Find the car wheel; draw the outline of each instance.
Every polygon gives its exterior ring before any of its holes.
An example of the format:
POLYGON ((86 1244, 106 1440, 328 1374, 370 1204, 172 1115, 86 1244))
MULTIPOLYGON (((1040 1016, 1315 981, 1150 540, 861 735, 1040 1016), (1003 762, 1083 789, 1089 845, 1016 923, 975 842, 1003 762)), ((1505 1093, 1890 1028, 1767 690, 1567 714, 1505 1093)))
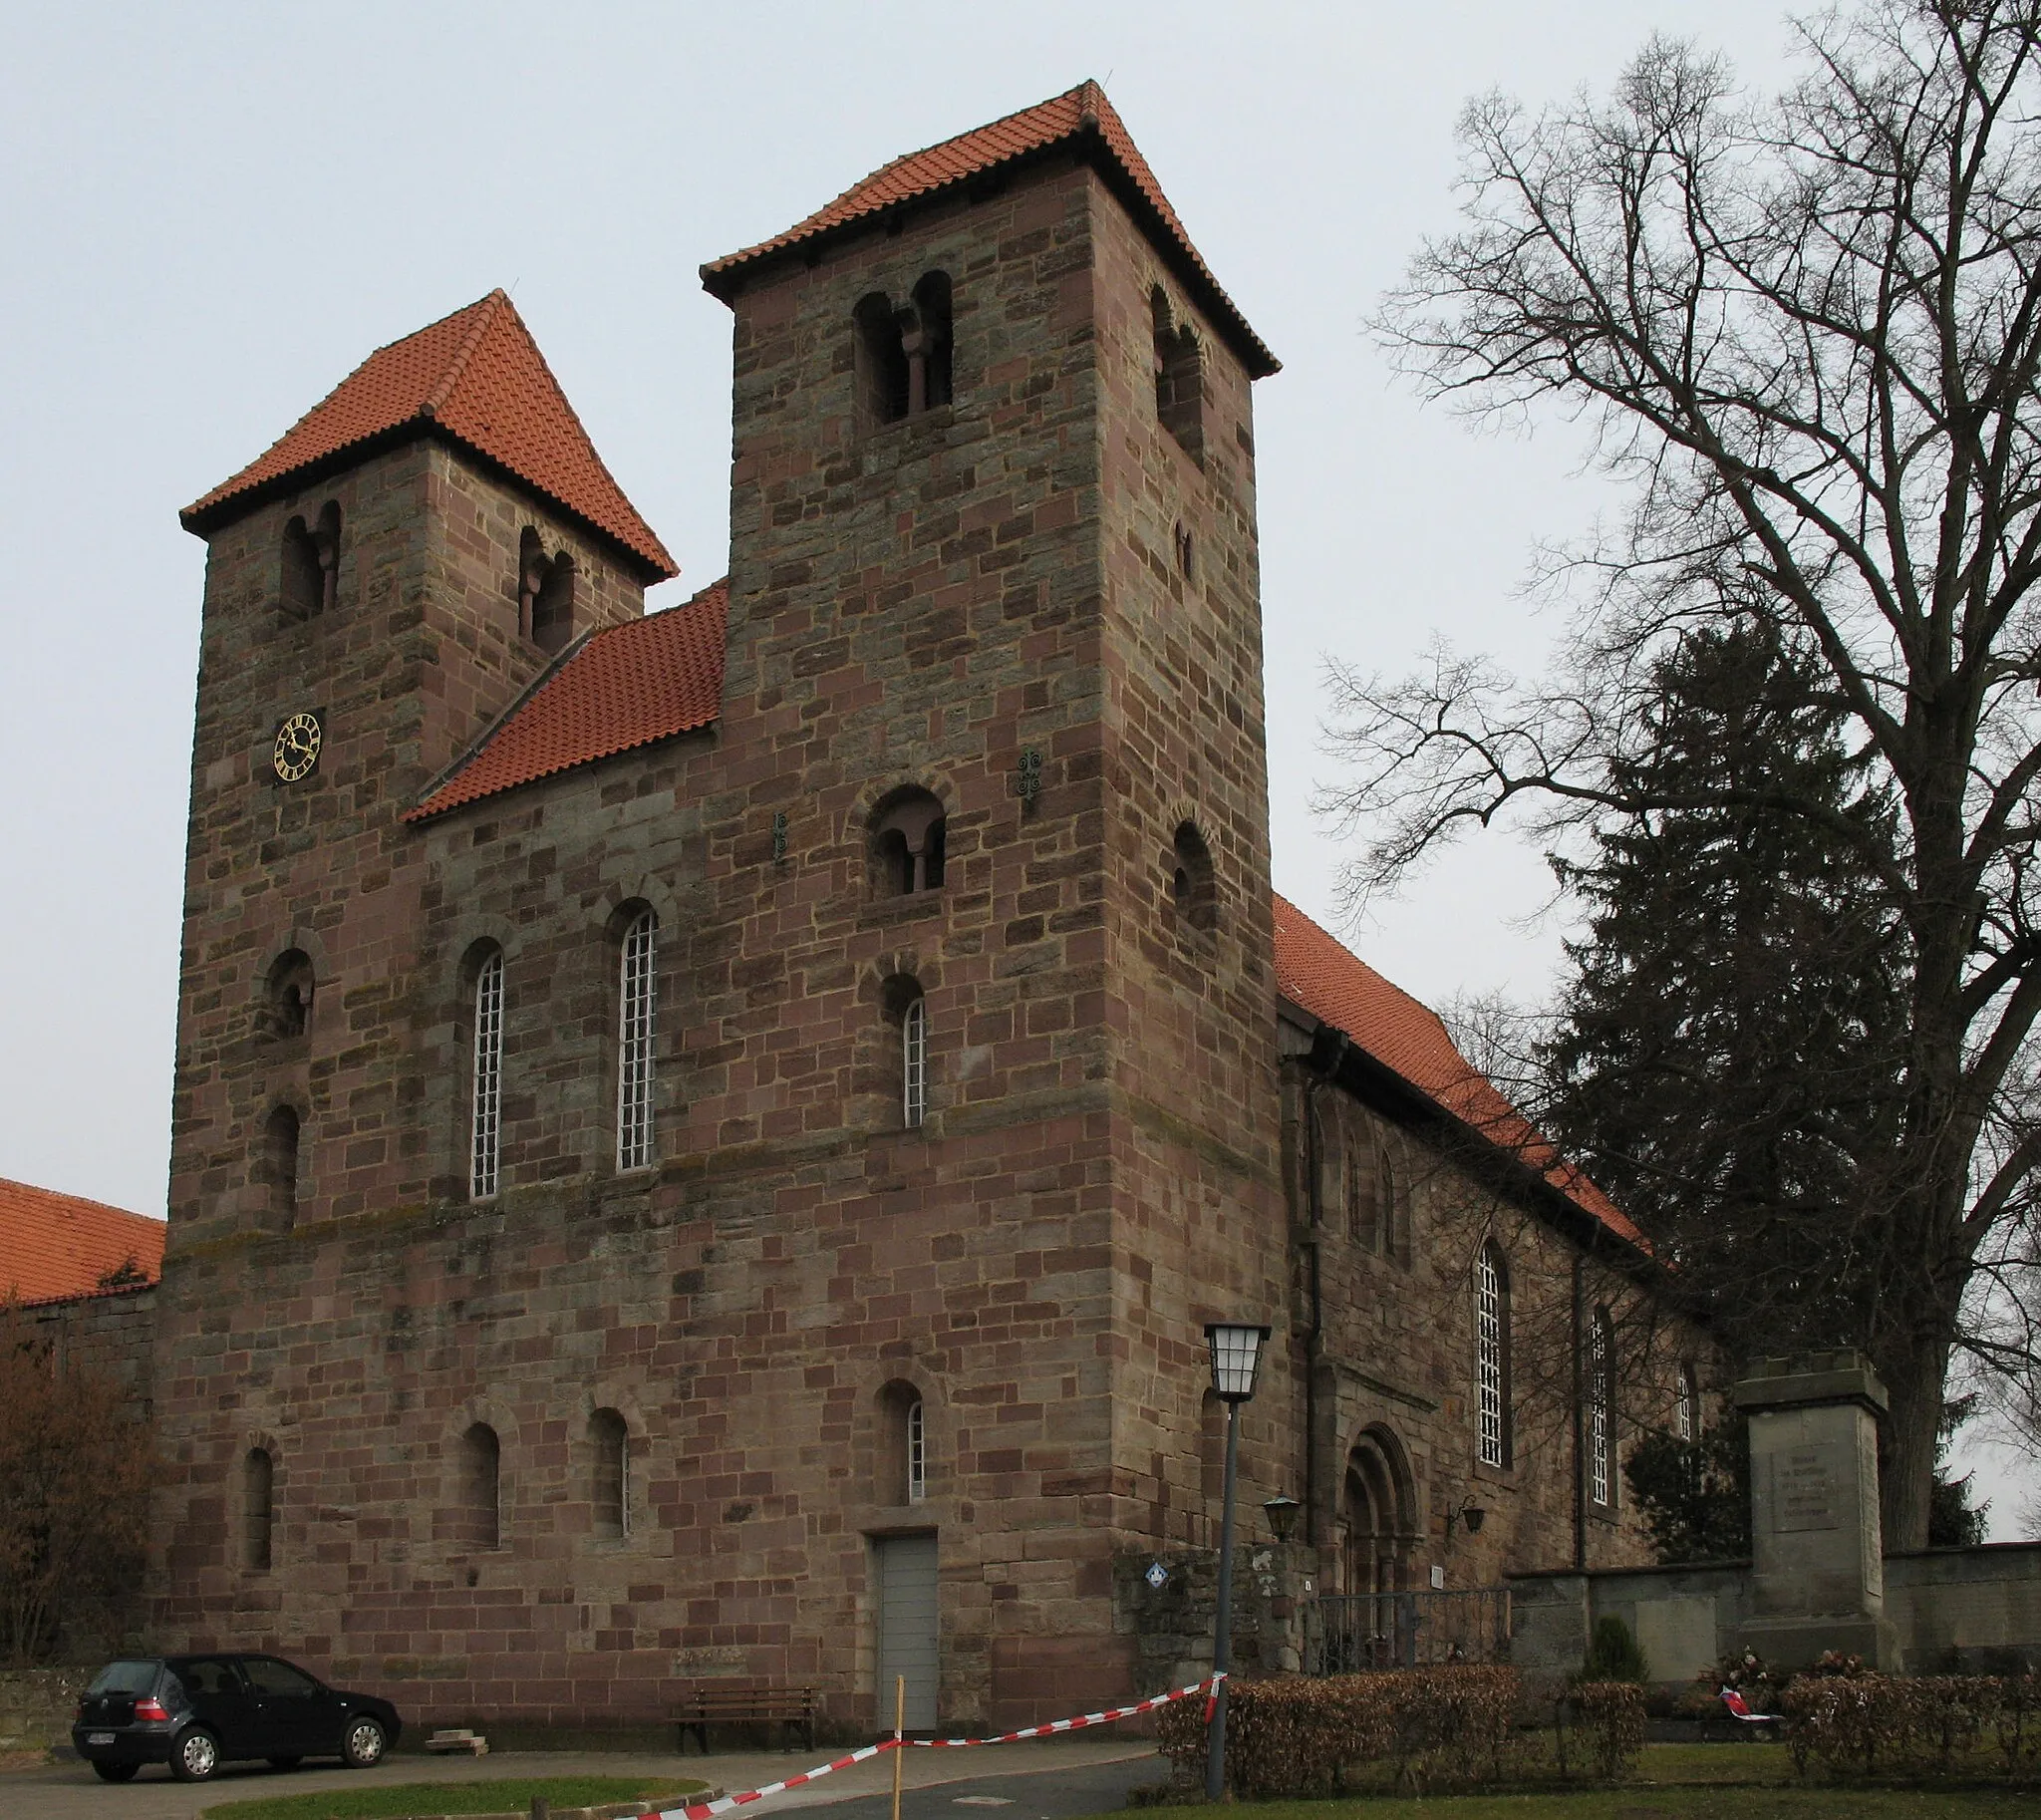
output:
POLYGON ((344 1738, 343 1755, 346 1766, 353 1768, 368 1768, 380 1761, 386 1749, 386 1737, 382 1727, 374 1718, 359 1716, 349 1721, 344 1738))
POLYGON ((210 1778, 218 1767, 219 1754, 217 1741, 211 1733, 201 1728, 192 1728, 174 1742, 169 1764, 172 1777, 180 1781, 200 1781, 210 1778))
POLYGON ((125 1783, 134 1779, 138 1772, 140 1764, 97 1761, 92 1766, 102 1780, 111 1783, 125 1783))
POLYGON ((279 1770, 289 1770, 297 1768, 303 1759, 297 1755, 273 1756, 267 1759, 272 1767, 279 1770))

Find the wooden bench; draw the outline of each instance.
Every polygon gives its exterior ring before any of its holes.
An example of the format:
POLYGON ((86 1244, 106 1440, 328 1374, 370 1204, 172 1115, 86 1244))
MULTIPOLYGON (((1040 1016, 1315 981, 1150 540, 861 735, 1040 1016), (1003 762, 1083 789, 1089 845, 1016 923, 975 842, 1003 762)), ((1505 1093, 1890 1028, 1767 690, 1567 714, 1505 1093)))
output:
POLYGON ((705 1755, 709 1753, 708 1726, 721 1723, 763 1722, 780 1724, 782 1748, 786 1747, 786 1728, 798 1726, 805 1749, 813 1751, 816 1689, 771 1683, 716 1681, 696 1685, 683 1694, 677 1710, 681 1752, 685 1753, 689 1733, 693 1732, 705 1755))

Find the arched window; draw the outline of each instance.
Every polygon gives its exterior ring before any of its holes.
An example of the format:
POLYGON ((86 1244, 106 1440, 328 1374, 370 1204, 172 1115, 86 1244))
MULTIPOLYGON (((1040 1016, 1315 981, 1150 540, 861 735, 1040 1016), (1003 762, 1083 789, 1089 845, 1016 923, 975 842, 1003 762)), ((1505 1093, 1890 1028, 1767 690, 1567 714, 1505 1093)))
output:
POLYGON ((496 1431, 486 1423, 476 1422, 465 1431, 460 1442, 460 1489, 463 1524, 461 1540, 475 1550, 496 1550, 500 1545, 500 1447, 496 1431))
POLYGON ((878 1401, 880 1427, 876 1501, 889 1506, 923 1502, 927 1497, 929 1460, 925 1408, 920 1391, 913 1384, 898 1379, 882 1388, 878 1401))
POLYGON ((266 1571, 272 1567, 273 1510, 274 1473, 272 1456, 266 1448, 254 1447, 245 1454, 243 1468, 243 1567, 250 1571, 266 1571))
POLYGON ((623 1539, 631 1531, 629 1430, 623 1416, 613 1408, 596 1409, 590 1419, 589 1434, 593 1459, 592 1487, 593 1533, 600 1539, 623 1539))
POLYGON ((1679 1368, 1675 1387, 1674 1410, 1674 1426, 1676 1438, 1683 1443, 1692 1443, 1698 1435, 1698 1396, 1696 1379, 1692 1365, 1682 1364, 1679 1368))
POLYGON ((910 1129, 920 1127, 926 1119, 928 1103, 928 1029, 926 999, 918 994, 904 1009, 902 1024, 902 1051, 903 1062, 902 1095, 903 1126, 910 1129))
POLYGON ((265 983, 264 1012, 266 1034, 278 1040, 289 1040, 302 1037, 308 1028, 314 989, 313 969, 309 959, 301 950, 293 949, 281 954, 272 965, 265 983))
POLYGON ((301 1126, 298 1112, 290 1105, 278 1105, 270 1111, 264 1127, 262 1172, 268 1200, 267 1226, 277 1232, 288 1232, 294 1224, 299 1198, 301 1126))
POLYGON ((874 292, 861 299, 855 309, 855 362, 860 430, 865 432, 907 417, 909 408, 909 362, 903 342, 903 327, 886 295, 874 292))
POLYGON ((1400 1261, 1407 1261, 1408 1246, 1406 1194, 1395 1162, 1386 1144, 1377 1145, 1374 1176, 1374 1247, 1382 1255, 1400 1261))
POLYGON ((1597 1308, 1592 1318, 1588 1345, 1586 1436, 1590 1501, 1607 1509, 1615 1504, 1613 1387, 1614 1352, 1612 1328, 1606 1309, 1597 1308))
POLYGON ((1209 930, 1216 924, 1216 882, 1210 850, 1195 824, 1186 819, 1174 832, 1170 857, 1170 897, 1175 911, 1182 924, 1194 929, 1209 930))
POLYGON ((279 594, 280 610, 288 619, 305 620, 334 607, 337 593, 337 569, 342 515, 337 501, 328 500, 310 524, 303 516, 293 516, 285 526, 282 547, 282 573, 279 594))
POLYGON ((1499 1248, 1492 1240, 1483 1245, 1476 1262, 1475 1305, 1477 1354, 1477 1395, 1478 1459, 1485 1465, 1502 1469, 1511 1463, 1509 1414, 1510 1321, 1506 1266, 1499 1248))
POLYGON ((952 397, 952 306, 951 281, 946 273, 930 272, 914 286, 912 310, 906 315, 902 343, 908 365, 908 416, 949 405, 952 397))
POLYGON ((520 535, 519 578, 520 632, 550 656, 562 650, 573 636, 576 568, 572 555, 564 549, 549 557, 537 529, 526 525, 520 535))
POLYGON ((619 1000, 617 1166, 621 1171, 649 1167, 654 1161, 654 1058, 656 1007, 656 941, 659 919, 647 908, 630 921, 621 944, 619 1000))
POLYGON ((477 1200, 496 1194, 499 1179, 501 1087, 504 1008, 504 972, 501 951, 489 949, 478 965, 473 987, 470 1140, 470 1193, 477 1200))
POLYGON ((945 878, 946 826, 942 802, 927 790, 911 787, 890 793, 874 812, 869 831, 869 864, 874 896, 883 897, 917 894, 941 888, 945 878))
POLYGON ((1202 458, 1203 427, 1202 359, 1196 333, 1189 323, 1173 327, 1169 301, 1159 285, 1152 292, 1155 397, 1158 421, 1193 457, 1202 458))

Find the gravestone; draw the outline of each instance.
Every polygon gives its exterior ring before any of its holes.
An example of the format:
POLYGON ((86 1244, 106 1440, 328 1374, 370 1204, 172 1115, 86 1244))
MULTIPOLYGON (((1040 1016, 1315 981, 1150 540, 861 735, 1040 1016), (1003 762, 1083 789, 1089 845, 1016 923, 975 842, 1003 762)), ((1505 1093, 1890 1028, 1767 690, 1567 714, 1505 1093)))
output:
POLYGON ((1861 1356, 1851 1351, 1759 1361, 1751 1375, 1733 1387, 1732 1399, 1750 1418, 1753 1570, 1750 1597, 1737 1642, 1777 1668, 1804 1668, 1826 1650, 1847 1651, 1883 1668, 1898 1668, 1894 1629, 1885 1616, 1878 1476, 1878 1422, 1889 1402, 1883 1385, 1861 1356))

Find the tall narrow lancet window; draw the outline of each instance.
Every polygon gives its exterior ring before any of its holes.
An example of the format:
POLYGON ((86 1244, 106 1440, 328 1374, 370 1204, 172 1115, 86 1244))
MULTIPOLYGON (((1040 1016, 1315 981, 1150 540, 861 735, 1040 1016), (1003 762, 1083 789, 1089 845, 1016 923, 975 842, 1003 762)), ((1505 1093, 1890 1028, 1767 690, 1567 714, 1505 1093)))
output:
POLYGON ((250 1571, 267 1571, 272 1565, 274 1470, 272 1456, 266 1448, 258 1447, 249 1450, 244 1459, 243 1478, 243 1566, 250 1571))
POLYGON ((475 1549, 494 1550, 500 1546, 500 1443, 494 1428, 478 1421, 465 1430, 460 1443, 461 1502, 463 1518, 463 1540, 475 1549))
POLYGON ((1676 1438, 1683 1443, 1691 1443, 1696 1439, 1698 1426, 1697 1411, 1698 1399, 1695 1375, 1691 1365, 1682 1365, 1679 1369, 1675 1390, 1674 1424, 1676 1438))
POLYGON ((1590 1500, 1600 1506, 1612 1507, 1615 1499, 1613 1428, 1613 1336, 1607 1311, 1597 1308, 1592 1320, 1588 1344, 1586 1435, 1590 1500))
POLYGON ((656 942, 659 920, 649 908, 630 922, 621 946, 618 1078, 618 1169, 633 1170, 650 1166, 654 1160, 654 1055, 656 1012, 656 942))
POLYGON ((1510 1339, 1507 1279, 1500 1251, 1492 1241, 1484 1245, 1476 1260, 1476 1309, 1478 1453, 1481 1464, 1502 1469, 1510 1463, 1508 1419, 1509 1349, 1510 1339))
POLYGON ((618 1540, 629 1536, 631 1525, 628 1427, 622 1415, 613 1408, 595 1410, 590 1422, 590 1438, 593 1454, 593 1532, 599 1538, 618 1540))
POLYGON ((926 999, 917 995, 905 1008, 902 1021, 903 1083, 902 1092, 903 1125, 908 1128, 920 1127, 926 1120, 928 1104, 928 1025, 926 999))
POLYGON ((470 1193, 477 1200, 495 1195, 499 1184, 504 1002, 503 960, 500 951, 490 951, 476 973, 473 998, 470 1138, 470 1193))
POLYGON ((910 403, 910 366, 904 343, 903 326, 887 296, 875 292, 862 299, 855 308, 855 364, 859 429, 865 433, 907 417, 910 403))

